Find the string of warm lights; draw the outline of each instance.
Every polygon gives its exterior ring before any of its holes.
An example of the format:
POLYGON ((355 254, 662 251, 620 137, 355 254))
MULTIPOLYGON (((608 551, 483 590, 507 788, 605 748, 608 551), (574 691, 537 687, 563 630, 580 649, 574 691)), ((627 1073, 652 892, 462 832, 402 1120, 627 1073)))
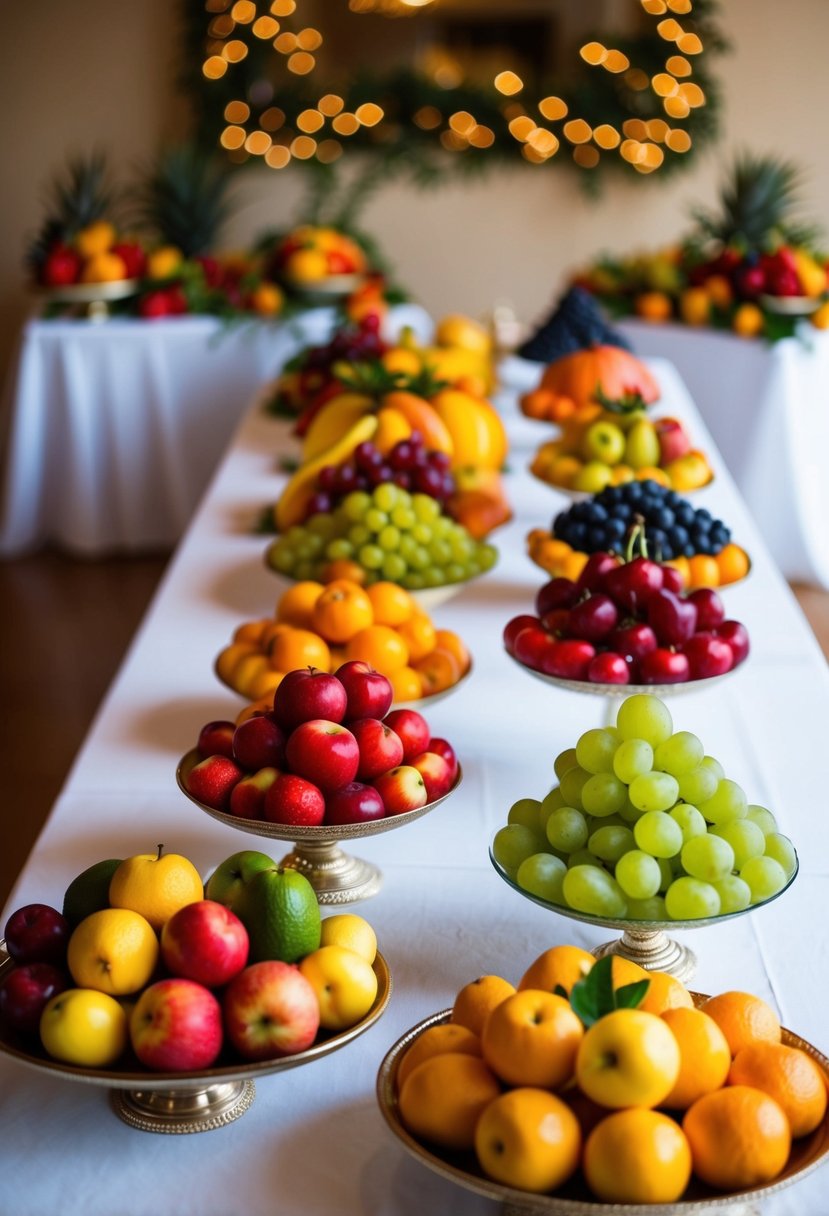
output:
MULTIPOLYGON (((515 70, 498 71, 487 92, 466 86, 458 69, 434 52, 430 100, 406 113, 394 92, 380 94, 382 103, 357 96, 353 88, 339 92, 315 90, 324 31, 302 23, 302 0, 201 0, 208 19, 201 73, 208 86, 221 86, 227 96, 218 142, 233 162, 259 158, 272 169, 283 169, 295 160, 332 164, 349 145, 378 148, 414 136, 457 155, 513 146, 527 162, 538 165, 562 157, 586 171, 595 169, 604 161, 620 161, 644 175, 691 151, 695 144, 694 118, 711 103, 699 79, 704 45, 695 10, 711 9, 710 0, 638 0, 645 15, 655 20, 655 38, 666 45, 657 71, 636 64, 631 47, 612 46, 592 39, 578 49, 590 80, 612 80, 615 105, 600 121, 574 111, 585 107, 554 93, 537 99, 515 70), (452 108, 453 93, 468 104, 452 108)), ((389 16, 411 15, 438 0, 348 0, 354 15, 371 12, 389 16)), ((710 132, 711 120, 700 131, 710 132)))

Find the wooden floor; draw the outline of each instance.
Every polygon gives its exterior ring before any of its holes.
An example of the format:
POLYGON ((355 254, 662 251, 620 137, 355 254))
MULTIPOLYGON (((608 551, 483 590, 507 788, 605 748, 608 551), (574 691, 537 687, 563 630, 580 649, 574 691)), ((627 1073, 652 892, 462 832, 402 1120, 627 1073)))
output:
MULTIPOLYGON (((115 673, 166 566, 166 556, 83 562, 52 553, 0 563, 0 599, 3 627, 0 631, 0 696, 3 705, 0 759, 4 808, 3 845, 0 855, 0 907, 4 906, 10 890, 60 789, 99 703, 115 673)), ((809 588, 794 588, 825 652, 829 656, 829 593, 809 588)), ((57 900, 57 894, 44 892, 44 902, 57 900)))

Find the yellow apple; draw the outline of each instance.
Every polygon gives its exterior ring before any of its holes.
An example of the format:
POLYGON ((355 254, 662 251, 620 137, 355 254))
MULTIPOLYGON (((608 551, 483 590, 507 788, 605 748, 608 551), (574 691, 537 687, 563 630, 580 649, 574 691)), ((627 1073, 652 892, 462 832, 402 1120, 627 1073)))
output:
POLYGON ((657 1015, 635 1009, 618 1009, 597 1020, 585 1034, 580 1044, 576 1060, 576 1078, 581 1089, 592 1100, 603 1106, 612 1108, 635 1107, 651 1108, 660 1104, 672 1090, 680 1070, 680 1051, 675 1037, 666 1023, 657 1015))
POLYGON ((127 1014, 117 1000, 106 994, 92 989, 76 988, 67 990, 52 998, 43 1010, 40 1023, 40 1036, 44 1048, 50 1056, 67 1063, 84 1067, 103 1068, 112 1065, 126 1049, 128 1038, 127 1014))
POLYGON ((341 946, 330 945, 321 947, 304 958, 299 964, 299 969, 314 989, 320 1008, 320 1026, 329 1030, 342 1030, 352 1026, 366 1015, 374 1002, 377 991, 377 978, 371 965, 354 951, 341 946))

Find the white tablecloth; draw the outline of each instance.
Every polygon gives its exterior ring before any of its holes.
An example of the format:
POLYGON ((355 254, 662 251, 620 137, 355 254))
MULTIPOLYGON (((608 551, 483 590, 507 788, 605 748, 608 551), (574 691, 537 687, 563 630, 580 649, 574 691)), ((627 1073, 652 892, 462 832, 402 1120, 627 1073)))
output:
MULTIPOLYGON (((370 918, 392 971, 395 989, 388 1010, 373 1028, 346 1048, 305 1068, 260 1080, 254 1105, 240 1121, 209 1134, 171 1137, 134 1132, 111 1114, 103 1090, 51 1079, 0 1059, 0 1137, 6 1165, 0 1172, 0 1212, 14 1216, 237 1216, 421 1216, 425 1212, 496 1216, 497 1206, 443 1181, 409 1158, 385 1128, 373 1094, 377 1067, 388 1047, 415 1022, 450 1005, 459 987, 484 972, 500 972, 514 982, 541 950, 561 941, 593 946, 612 935, 525 902, 495 875, 487 859, 488 844, 514 799, 549 789, 554 756, 604 716, 597 697, 553 691, 517 670, 501 649, 501 629, 508 618, 528 609, 543 574, 523 554, 526 530, 548 519, 562 500, 523 471, 538 432, 504 404, 521 445, 512 451, 510 485, 516 520, 496 535, 502 556, 496 570, 437 611, 441 624, 462 631, 475 657, 475 673, 464 687, 427 713, 434 732, 454 741, 464 765, 464 784, 440 809, 399 831, 363 840, 355 851, 383 867, 381 894, 355 909, 370 918)), ((100 857, 144 851, 159 842, 191 857, 204 872, 231 853, 258 843, 200 813, 174 786, 174 766, 205 721, 234 714, 237 704, 211 674, 212 660, 239 621, 268 613, 282 585, 262 564, 264 541, 240 530, 276 492, 272 453, 285 428, 254 410, 245 417, 138 633, 5 911, 33 900, 58 901, 70 876, 100 857)), ((754 651, 745 667, 720 689, 686 694, 673 702, 675 724, 698 733, 754 801, 771 806, 799 848, 802 870, 791 891, 768 907, 718 926, 684 935, 700 956, 695 987, 710 992, 740 987, 772 1001, 789 1027, 827 1049, 826 976, 829 965, 827 827, 820 796, 829 704, 829 677, 818 647, 715 451, 711 452, 718 479, 696 499, 724 517, 755 560, 750 580, 727 591, 729 612, 748 623, 754 651)), ((766 1216, 826 1216, 826 1173, 805 1180, 766 1203, 766 1216)), ((702 443, 712 443, 672 368, 654 361, 670 409, 685 417, 702 443)), ((261 841, 276 858, 286 850, 261 841)))
MULTIPOLYGON (((154 321, 124 319, 95 324, 82 320, 30 320, 22 334, 20 356, 7 390, 5 467, 0 490, 0 555, 15 555, 49 541, 83 554, 170 547, 180 538, 238 422, 244 402, 302 346, 327 340, 335 319, 333 308, 318 308, 286 321, 247 321, 229 325, 211 317, 185 317, 154 321)), ((394 308, 386 326, 391 334, 407 323, 428 338, 432 324, 419 306, 394 308)))
POLYGON ((664 357, 676 366, 712 434, 779 568, 789 580, 815 583, 829 589, 829 481, 825 473, 829 452, 829 335, 804 322, 801 337, 788 338, 772 345, 711 330, 631 321, 618 325, 640 355, 664 357))

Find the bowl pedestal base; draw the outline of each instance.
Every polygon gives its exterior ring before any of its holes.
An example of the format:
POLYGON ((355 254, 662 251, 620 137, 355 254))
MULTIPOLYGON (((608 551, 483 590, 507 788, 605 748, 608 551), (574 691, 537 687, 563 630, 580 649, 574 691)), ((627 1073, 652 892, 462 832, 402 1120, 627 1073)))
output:
POLYGON ((138 1090, 112 1090, 110 1096, 111 1104, 116 1114, 129 1125, 142 1131, 171 1134, 184 1134, 215 1130, 241 1117, 252 1105, 255 1095, 255 1086, 253 1080, 238 1080, 197 1088, 138 1090))
POLYGON ((621 938, 605 943, 592 950, 597 959, 609 954, 617 954, 637 964, 645 969, 667 972, 686 985, 697 969, 697 958, 693 951, 670 937, 662 930, 627 927, 621 938))
POLYGON ((281 859, 280 865, 298 870, 306 877, 315 890, 319 903, 325 905, 337 905, 346 904, 374 896, 382 886, 382 873, 375 865, 350 855, 340 848, 336 841, 312 842, 305 840, 296 843, 292 852, 281 859))

